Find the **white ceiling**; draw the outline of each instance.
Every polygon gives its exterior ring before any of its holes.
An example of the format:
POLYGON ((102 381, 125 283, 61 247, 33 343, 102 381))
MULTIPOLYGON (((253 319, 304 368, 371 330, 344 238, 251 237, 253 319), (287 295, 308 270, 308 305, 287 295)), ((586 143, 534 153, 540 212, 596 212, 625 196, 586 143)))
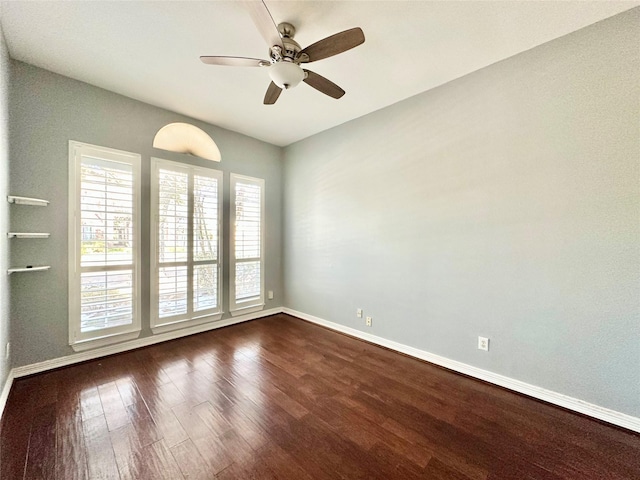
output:
POLYGON ((366 40, 363 45, 337 56, 309 64, 308 68, 332 80, 348 92, 341 100, 334 100, 303 84, 282 94, 274 106, 261 104, 269 81, 267 69, 211 66, 199 62, 199 55, 226 55, 268 58, 266 44, 254 26, 241 1, 183 1, 1 2, 1 21, 11 57, 102 88, 282 146, 291 143, 399 101, 638 5, 640 2, 577 1, 439 1, 265 1, 276 23, 287 21, 297 28, 296 40, 304 47, 331 34, 356 26, 363 28, 366 40))

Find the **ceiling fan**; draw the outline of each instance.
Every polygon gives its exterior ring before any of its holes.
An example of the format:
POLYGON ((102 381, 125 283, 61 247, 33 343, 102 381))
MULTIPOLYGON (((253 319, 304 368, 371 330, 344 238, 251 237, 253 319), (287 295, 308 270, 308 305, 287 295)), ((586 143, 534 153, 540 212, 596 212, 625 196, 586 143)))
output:
POLYGON ((269 45, 269 60, 241 57, 219 56, 199 56, 204 64, 230 66, 267 67, 271 81, 263 101, 264 105, 270 105, 276 102, 283 89, 289 89, 294 87, 302 81, 321 92, 336 99, 340 98, 346 93, 343 89, 323 76, 301 67, 301 64, 309 63, 336 55, 362 44, 365 40, 363 31, 357 27, 335 34, 317 42, 303 49, 293 38, 295 34, 295 27, 287 22, 276 25, 265 3, 261 1, 246 2, 253 20, 260 33, 269 45))

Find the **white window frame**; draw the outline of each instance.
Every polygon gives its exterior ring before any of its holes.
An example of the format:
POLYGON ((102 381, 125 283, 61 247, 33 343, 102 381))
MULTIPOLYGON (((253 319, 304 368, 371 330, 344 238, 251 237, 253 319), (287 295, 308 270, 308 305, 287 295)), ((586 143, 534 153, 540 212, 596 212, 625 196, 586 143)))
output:
POLYGON ((151 248, 150 289, 150 320, 153 333, 157 334, 220 320, 223 314, 222 301, 223 269, 222 226, 223 216, 223 172, 215 169, 202 167, 156 158, 151 158, 151 219, 150 240, 151 248), (159 211, 159 172, 161 168, 188 173, 189 177, 188 188, 188 214, 189 218, 188 239, 188 251, 187 260, 183 262, 175 262, 187 266, 188 272, 187 314, 163 318, 159 318, 159 287, 158 282, 160 265, 158 246, 159 211), (217 283, 218 289, 217 295, 218 303, 216 308, 193 312, 193 266, 201 264, 210 264, 212 261, 194 261, 193 256, 194 245, 193 240, 193 177, 198 174, 214 178, 218 181, 218 200, 217 204, 218 212, 218 249, 216 262, 218 275, 217 283))
MULTIPOLYGON (((69 295, 69 343, 75 351, 82 351, 137 338, 141 329, 140 301, 141 283, 141 201, 140 196, 141 158, 139 154, 73 141, 69 141, 69 188, 68 229, 69 295), (81 332, 81 276, 83 269, 81 265, 81 256, 82 236, 80 204, 81 196, 81 162, 83 156, 90 156, 108 161, 131 165, 133 169, 133 209, 132 232, 134 238, 132 246, 133 294, 133 315, 131 324, 114 327, 88 332, 81 332)), ((103 271, 117 271, 119 266, 104 266, 103 271)))
POLYGON ((230 312, 232 316, 237 316, 256 312, 264 309, 265 303, 265 264, 264 260, 265 244, 265 180, 258 178, 231 173, 230 178, 230 264, 229 284, 230 302, 230 312), (260 223, 260 258, 256 258, 237 260, 235 249, 236 221, 236 183, 242 183, 260 186, 261 197, 260 202, 261 206, 260 211, 261 216, 260 223), (252 297, 240 302, 236 302, 236 277, 235 275, 237 263, 247 261, 255 261, 260 260, 260 295, 256 297, 252 297))

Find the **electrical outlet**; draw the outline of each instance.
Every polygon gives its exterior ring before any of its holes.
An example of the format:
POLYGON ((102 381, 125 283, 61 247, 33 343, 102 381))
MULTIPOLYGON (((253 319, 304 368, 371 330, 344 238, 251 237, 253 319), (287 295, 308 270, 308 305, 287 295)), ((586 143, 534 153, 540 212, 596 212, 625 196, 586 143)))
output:
POLYGON ((356 312, 356 314, 358 318, 362 318, 363 314, 363 309, 359 308, 358 308, 356 312))
POLYGON ((7 342, 6 347, 5 354, 5 358, 8 359, 9 359, 10 355, 10 342, 7 342))
POLYGON ((366 326, 371 327, 372 325, 372 317, 368 316, 366 318, 366 326))
POLYGON ((479 336, 478 339, 478 348, 479 350, 488 351, 489 349, 489 338, 479 336))
POLYGON ((268 298, 269 300, 273 300, 274 296, 274 292, 272 291, 268 291, 268 298))

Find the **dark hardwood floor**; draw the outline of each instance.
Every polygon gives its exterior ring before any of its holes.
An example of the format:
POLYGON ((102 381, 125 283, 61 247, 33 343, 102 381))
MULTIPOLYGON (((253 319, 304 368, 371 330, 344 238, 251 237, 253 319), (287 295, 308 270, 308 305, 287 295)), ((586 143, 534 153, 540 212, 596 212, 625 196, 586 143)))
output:
POLYGON ((285 315, 277 315, 14 381, 0 428, 0 479, 12 479, 296 479, 522 479, 640 479, 640 436, 322 328, 285 315))

